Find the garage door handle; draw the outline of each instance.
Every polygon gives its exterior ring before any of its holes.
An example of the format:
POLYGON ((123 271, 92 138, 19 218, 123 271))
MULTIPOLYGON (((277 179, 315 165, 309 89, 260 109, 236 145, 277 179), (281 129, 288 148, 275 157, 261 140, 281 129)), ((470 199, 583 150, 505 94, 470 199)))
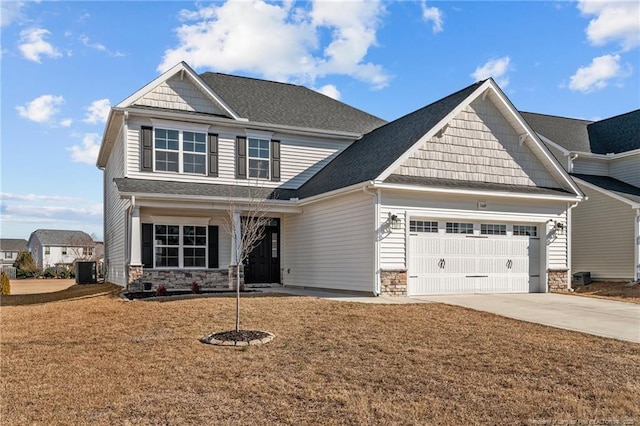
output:
POLYGON ((507 269, 511 269, 512 267, 513 262, 511 261, 513 260, 509 259, 506 264, 507 269))
POLYGON ((445 259, 440 259, 439 263, 438 261, 438 266, 440 269, 444 269, 445 265, 446 267, 446 263, 445 259))

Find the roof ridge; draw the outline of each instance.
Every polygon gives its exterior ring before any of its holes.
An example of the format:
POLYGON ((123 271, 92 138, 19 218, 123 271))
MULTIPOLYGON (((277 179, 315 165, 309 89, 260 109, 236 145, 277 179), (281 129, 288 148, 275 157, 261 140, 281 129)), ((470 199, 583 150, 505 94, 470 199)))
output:
POLYGON ((590 124, 597 124, 605 122, 609 120, 617 119, 624 116, 640 112, 640 108, 635 110, 630 111, 620 114, 616 115, 593 122, 590 124))
POLYGON ((591 123, 595 123, 596 121, 579 118, 561 116, 557 115, 541 113, 524 111, 519 111, 519 113, 524 114, 528 114, 542 116, 556 118, 571 120, 584 122, 591 123))

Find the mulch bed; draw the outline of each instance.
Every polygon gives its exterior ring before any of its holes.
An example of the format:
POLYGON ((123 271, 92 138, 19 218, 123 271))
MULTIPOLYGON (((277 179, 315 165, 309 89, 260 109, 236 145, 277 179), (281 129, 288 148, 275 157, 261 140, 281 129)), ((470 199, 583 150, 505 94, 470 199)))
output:
POLYGON ((220 346, 237 346, 258 345, 270 342, 275 336, 272 334, 267 332, 255 330, 241 330, 237 331, 233 330, 231 331, 224 331, 211 334, 200 339, 202 343, 220 346))

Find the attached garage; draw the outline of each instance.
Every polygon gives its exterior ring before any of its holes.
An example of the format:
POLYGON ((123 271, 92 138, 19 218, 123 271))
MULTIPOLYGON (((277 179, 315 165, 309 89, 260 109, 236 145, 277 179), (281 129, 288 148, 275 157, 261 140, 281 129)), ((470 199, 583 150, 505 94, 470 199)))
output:
POLYGON ((455 219, 448 220, 444 219, 413 218, 409 221, 408 244, 408 295, 490 293, 524 293, 545 291, 541 286, 541 255, 540 228, 538 224, 526 223, 494 223, 455 219))

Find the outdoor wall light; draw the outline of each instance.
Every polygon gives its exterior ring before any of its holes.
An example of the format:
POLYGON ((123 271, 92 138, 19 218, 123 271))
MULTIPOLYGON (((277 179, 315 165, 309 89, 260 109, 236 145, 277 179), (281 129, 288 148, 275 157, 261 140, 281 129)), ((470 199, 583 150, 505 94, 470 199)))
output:
POLYGON ((566 229, 566 224, 560 221, 555 221, 554 225, 554 229, 557 233, 561 235, 565 233, 566 229))
POLYGON ((388 221, 389 225, 392 230, 396 230, 401 229, 401 219, 395 214, 391 214, 390 212, 388 221))

